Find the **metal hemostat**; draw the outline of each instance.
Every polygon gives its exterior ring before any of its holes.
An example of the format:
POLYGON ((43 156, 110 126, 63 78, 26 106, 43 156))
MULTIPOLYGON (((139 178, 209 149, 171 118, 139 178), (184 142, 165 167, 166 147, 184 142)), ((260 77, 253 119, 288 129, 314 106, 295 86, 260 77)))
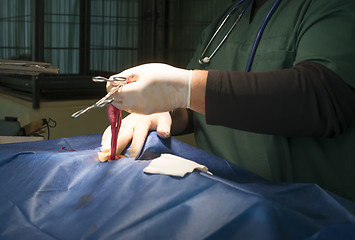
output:
POLYGON ((98 76, 91 78, 95 82, 114 82, 119 85, 112 88, 110 92, 109 92, 102 98, 94 104, 78 111, 71 115, 72 118, 77 118, 94 108, 101 108, 106 106, 112 102, 113 100, 113 94, 120 89, 123 85, 127 84, 127 78, 125 77, 114 77, 110 79, 104 77, 98 76))

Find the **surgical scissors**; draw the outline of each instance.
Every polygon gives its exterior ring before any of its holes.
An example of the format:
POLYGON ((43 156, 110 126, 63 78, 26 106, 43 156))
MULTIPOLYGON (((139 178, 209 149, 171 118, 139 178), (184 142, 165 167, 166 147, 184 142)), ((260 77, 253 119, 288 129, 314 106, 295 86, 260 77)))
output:
POLYGON ((101 108, 106 106, 111 103, 112 103, 113 99, 113 94, 117 91, 124 85, 128 82, 126 77, 114 77, 111 79, 99 76, 96 76, 91 79, 95 82, 114 82, 118 84, 118 85, 114 87, 102 98, 94 104, 78 111, 71 115, 72 118, 77 118, 81 116, 83 114, 94 108, 101 108))

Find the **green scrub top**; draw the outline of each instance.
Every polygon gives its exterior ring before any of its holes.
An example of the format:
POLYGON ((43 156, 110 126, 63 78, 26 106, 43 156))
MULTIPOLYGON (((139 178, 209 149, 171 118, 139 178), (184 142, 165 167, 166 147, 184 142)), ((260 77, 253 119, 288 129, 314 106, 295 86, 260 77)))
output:
MULTIPOLYGON (((322 187, 355 201, 355 123, 340 136, 333 138, 290 137, 261 134, 231 129, 223 126, 214 126, 206 124, 205 116, 194 112, 194 125, 196 142, 200 148, 247 169, 269 180, 276 182, 299 182, 316 183, 322 187)), ((355 1, 351 0, 330 1, 326 0, 283 0, 271 18, 264 31, 251 68, 251 72, 260 72, 291 68, 296 64, 303 61, 313 61, 324 65, 336 73, 351 86, 355 88, 355 30, 354 26, 355 18, 355 1)), ((259 10, 250 24, 251 7, 248 8, 241 20, 236 26, 208 65, 202 66, 198 63, 198 59, 214 32, 220 20, 224 18, 225 12, 204 31, 201 44, 197 49, 188 67, 190 69, 213 69, 233 71, 244 71, 257 33, 261 25, 275 1, 268 0, 259 10)), ((209 56, 220 42, 233 23, 238 14, 234 14, 214 40, 204 56, 209 56)))

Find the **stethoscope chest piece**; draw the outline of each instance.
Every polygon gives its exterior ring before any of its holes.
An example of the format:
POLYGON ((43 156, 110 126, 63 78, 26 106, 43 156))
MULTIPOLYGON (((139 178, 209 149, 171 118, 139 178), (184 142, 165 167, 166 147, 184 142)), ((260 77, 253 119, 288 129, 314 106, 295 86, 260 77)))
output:
POLYGON ((210 58, 208 57, 204 57, 202 60, 200 57, 199 62, 201 65, 206 64, 208 64, 210 62, 210 58))

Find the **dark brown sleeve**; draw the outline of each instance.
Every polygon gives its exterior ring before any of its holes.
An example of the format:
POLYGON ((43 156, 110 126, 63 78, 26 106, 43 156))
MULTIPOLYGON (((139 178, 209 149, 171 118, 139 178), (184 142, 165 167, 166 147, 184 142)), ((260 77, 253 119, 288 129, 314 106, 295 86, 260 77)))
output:
POLYGON ((311 62, 303 62, 290 69, 256 73, 234 72, 213 70, 209 70, 206 89, 206 120, 208 124, 225 126, 236 129, 259 133, 288 136, 305 136, 332 137, 340 134, 355 120, 355 94, 354 89, 344 82, 337 74, 320 64, 311 62))

